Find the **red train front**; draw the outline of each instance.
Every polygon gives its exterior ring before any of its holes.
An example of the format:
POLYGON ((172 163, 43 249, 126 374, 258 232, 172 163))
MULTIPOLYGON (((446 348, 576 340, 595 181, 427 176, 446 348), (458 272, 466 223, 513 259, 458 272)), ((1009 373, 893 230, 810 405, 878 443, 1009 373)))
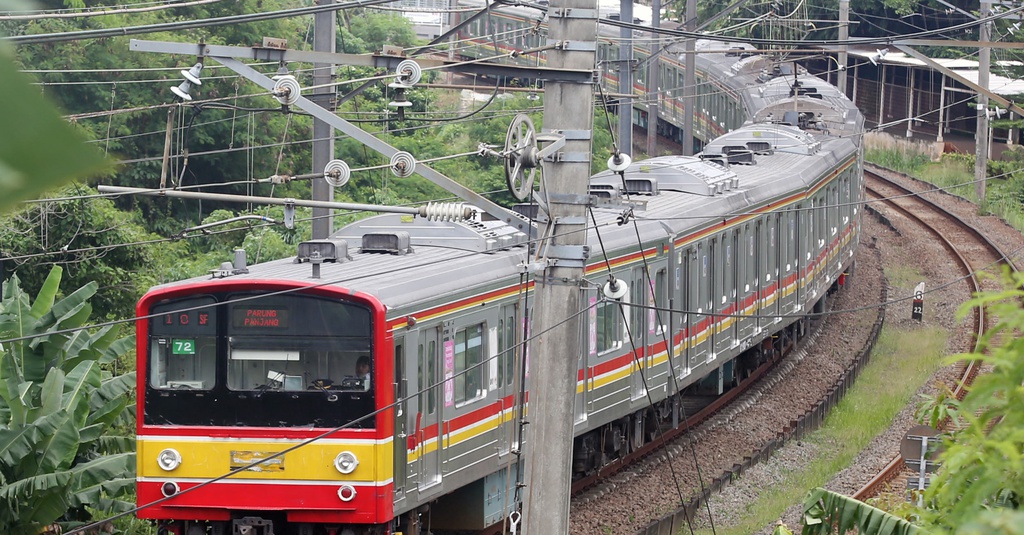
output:
POLYGON ((161 533, 184 535, 207 533, 239 534, 356 535, 388 533, 393 512, 393 413, 382 409, 393 404, 393 366, 375 352, 392 344, 384 338, 384 308, 372 297, 332 287, 252 280, 212 280, 153 289, 140 303, 138 328, 138 505, 154 504, 140 511, 139 517, 159 520, 161 533))

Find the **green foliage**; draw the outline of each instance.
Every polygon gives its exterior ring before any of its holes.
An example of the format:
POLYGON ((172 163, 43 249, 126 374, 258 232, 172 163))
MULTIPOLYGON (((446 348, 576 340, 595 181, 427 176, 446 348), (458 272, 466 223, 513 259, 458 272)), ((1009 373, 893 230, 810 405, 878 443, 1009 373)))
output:
POLYGON ((384 13, 377 11, 359 9, 340 12, 343 22, 337 49, 349 53, 377 53, 382 51, 384 45, 407 47, 415 45, 418 40, 408 20, 399 13, 384 13))
POLYGON ((810 490, 804 504, 804 514, 802 535, 814 535, 845 534, 854 529, 859 534, 880 535, 911 535, 927 533, 924 530, 910 522, 847 496, 820 488, 810 490))
MULTIPOLYGON (((984 306, 990 316, 997 318, 996 325, 981 338, 980 347, 988 353, 960 355, 956 359, 978 359, 994 367, 993 371, 978 377, 959 406, 945 401, 952 408, 944 410, 952 417, 954 431, 945 443, 940 459, 941 466, 925 495, 925 502, 931 504, 921 515, 926 521, 940 530, 979 533, 1021 517, 1018 511, 1019 497, 1024 496, 1024 371, 1024 339, 1016 335, 1024 328, 1024 311, 1022 307, 1024 274, 1003 271, 1004 291, 981 294, 962 306, 961 315, 973 307, 984 306)), ((1024 524, 1017 523, 1014 533, 1022 532, 1024 524)))
POLYGON ((8 132, 0 146, 0 212, 4 212, 23 200, 31 198, 72 178, 85 177, 99 172, 109 165, 96 150, 85 145, 80 135, 60 117, 52 107, 4 55, 0 54, 0 111, 8 128, 17 128, 17 132, 8 132))
POLYGON ((876 164, 890 169, 909 174, 916 174, 931 161, 927 154, 913 152, 906 152, 898 150, 882 149, 869 149, 865 151, 865 159, 876 164))
POLYGON ((116 511, 129 510, 132 504, 118 499, 134 488, 134 441, 129 437, 111 435, 113 428, 127 428, 134 417, 131 396, 136 374, 113 375, 108 368, 117 359, 132 350, 132 337, 118 338, 118 330, 111 326, 93 330, 79 329, 88 323, 92 309, 89 301, 99 286, 92 282, 62 298, 58 296, 62 270, 54 266, 34 301, 22 290, 17 275, 5 282, 0 307, 0 339, 8 340, 0 351, 0 532, 14 534, 33 534, 56 521, 82 521, 90 518, 87 507, 116 511))
MULTIPOLYGON (((103 284, 93 302, 106 316, 125 317, 132 315, 136 301, 148 287, 158 282, 157 273, 162 271, 161 263, 172 259, 162 260, 160 254, 167 254, 174 244, 148 244, 161 237, 146 232, 139 211, 126 212, 117 209, 112 200, 101 198, 45 202, 25 205, 20 209, 0 217, 0 256, 22 257, 4 261, 4 271, 17 273, 26 291, 32 293, 40 290, 52 266, 63 266, 66 271, 65 279, 70 285, 83 286, 92 280, 103 284)), ((59 196, 92 196, 97 192, 91 188, 73 185, 54 192, 59 196)))

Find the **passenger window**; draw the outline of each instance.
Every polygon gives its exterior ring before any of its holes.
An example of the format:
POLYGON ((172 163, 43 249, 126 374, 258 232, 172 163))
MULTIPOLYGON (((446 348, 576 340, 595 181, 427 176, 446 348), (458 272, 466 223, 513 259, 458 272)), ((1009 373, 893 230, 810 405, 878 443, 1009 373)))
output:
POLYGON ((598 354, 620 347, 622 343, 622 317, 619 308, 619 304, 615 302, 604 301, 598 303, 596 316, 597 350, 598 354))
POLYGON ((481 366, 483 353, 483 340, 484 324, 478 324, 456 332, 455 341, 455 403, 460 403, 475 399, 483 395, 483 366, 481 366))

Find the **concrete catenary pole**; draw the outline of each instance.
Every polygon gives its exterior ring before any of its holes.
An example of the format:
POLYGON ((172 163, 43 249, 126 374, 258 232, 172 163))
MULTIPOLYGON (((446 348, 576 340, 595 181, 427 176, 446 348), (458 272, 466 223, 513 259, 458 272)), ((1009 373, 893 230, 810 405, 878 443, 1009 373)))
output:
MULTIPOLYGON (((682 151, 683 155, 693 155, 694 128, 694 117, 697 112, 696 107, 695 66, 696 62, 695 45, 695 39, 686 39, 684 44, 685 60, 684 85, 684 104, 685 102, 683 133, 683 144, 682 151)), ((685 14, 684 18, 686 22, 684 29, 692 32, 696 26, 696 0, 686 0, 685 14)))
MULTIPOLYGON (((984 205, 986 190, 987 163, 989 150, 988 117, 988 109, 989 99, 987 95, 979 92, 978 98, 976 141, 975 190, 980 204, 984 205)), ((988 90, 989 82, 990 58, 990 48, 982 45, 979 49, 979 65, 978 86, 988 90)), ((991 40, 991 23, 983 23, 980 28, 979 40, 983 44, 991 40)), ((983 19, 991 14, 991 2, 982 0, 980 4, 980 14, 983 19)))
POLYGON ((842 94, 847 95, 847 74, 846 70, 848 61, 847 44, 849 37, 849 0, 839 0, 839 30, 840 50, 838 54, 838 63, 839 67, 838 74, 838 88, 842 94))
MULTIPOLYGON (((314 172, 322 172, 329 161, 334 158, 334 128, 324 121, 313 119, 312 167, 314 172)), ((314 15, 314 51, 334 53, 336 50, 336 12, 326 11, 314 15)), ((333 230, 333 211, 327 208, 312 208, 312 239, 326 239, 333 230)), ((331 63, 314 63, 313 84, 319 86, 330 83, 333 79, 335 66, 331 63)), ((332 86, 315 89, 310 99, 325 109, 332 110, 335 90, 332 86)), ((332 201, 334 192, 332 187, 323 179, 312 181, 312 198, 317 201, 332 201)), ((317 4, 329 3, 334 0, 317 0, 317 4)))
MULTIPOLYGON (((531 331, 537 335, 530 352, 529 421, 525 443, 526 489, 523 511, 523 526, 525 535, 559 535, 568 534, 575 397, 580 343, 581 288, 584 274, 587 211, 586 198, 590 173, 593 120, 593 85, 549 81, 545 86, 544 130, 558 130, 565 138, 565 144, 556 161, 543 163, 544 198, 548 201, 549 223, 541 234, 548 238, 538 245, 540 258, 554 261, 535 276, 535 311, 531 331)), ((549 35, 553 42, 562 43, 562 48, 548 53, 549 67, 593 70, 595 66, 598 4, 596 0, 552 0, 549 7, 549 35)))
MULTIPOLYGON (((660 55, 652 55, 648 63, 648 78, 647 91, 648 113, 647 142, 647 154, 652 157, 657 156, 657 128, 659 112, 659 105, 661 97, 659 75, 660 55)), ((652 0, 652 14, 651 27, 655 29, 660 27, 661 0, 652 0)), ((648 46, 652 53, 661 50, 661 38, 656 32, 652 32, 652 41, 648 46)))
MULTIPOLYGON (((619 92, 622 96, 618 99, 619 103, 618 110, 619 121, 618 128, 618 146, 621 151, 627 154, 632 154, 632 119, 633 107, 632 98, 624 95, 633 95, 633 29, 624 27, 619 29, 621 41, 619 49, 618 72, 619 92)), ((620 7, 620 21, 632 23, 634 18, 633 13, 633 0, 621 0, 620 7)))

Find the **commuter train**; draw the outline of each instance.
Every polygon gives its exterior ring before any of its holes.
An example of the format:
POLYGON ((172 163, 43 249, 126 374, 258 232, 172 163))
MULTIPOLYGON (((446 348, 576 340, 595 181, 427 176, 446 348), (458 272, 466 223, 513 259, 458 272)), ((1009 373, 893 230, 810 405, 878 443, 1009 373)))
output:
MULTIPOLYGON (((650 108, 645 100, 657 97, 658 111, 657 132, 661 139, 681 148, 685 142, 683 128, 686 111, 684 97, 684 45, 681 39, 666 37, 659 44, 664 47, 658 55, 658 86, 654 92, 647 91, 648 66, 653 35, 647 32, 633 31, 632 86, 637 99, 632 103, 631 120, 635 126, 645 129, 649 127, 650 108)), ((462 60, 475 59, 542 47, 548 44, 545 31, 546 12, 535 7, 520 6, 495 9, 489 17, 478 18, 459 30, 454 48, 462 60)), ((696 153, 709 141, 744 124, 750 117, 744 113, 745 104, 741 93, 723 80, 716 59, 707 56, 707 52, 723 46, 711 41, 698 41, 696 45, 693 148, 696 153)), ((599 25, 599 40, 597 48, 598 68, 606 93, 619 93, 619 74, 627 61, 620 61, 620 28, 609 25, 599 25)), ((784 62, 768 64, 765 56, 756 55, 754 61, 759 64, 744 66, 771 69, 764 77, 792 75, 793 65, 784 62)), ((600 18, 619 20, 620 1, 616 0, 600 0, 600 18)), ((652 17, 650 5, 634 4, 634 24, 648 25, 652 17)), ((523 64, 545 64, 545 59, 542 53, 518 56, 508 61, 523 64)), ((459 0, 458 5, 465 8, 483 8, 481 0, 459 0)), ((453 14, 454 24, 473 17, 471 10, 453 14)), ((660 26, 674 29, 681 26, 678 22, 664 21, 660 26)), ((750 46, 732 45, 738 55, 750 46)))
MULTIPOLYGON (((137 486, 140 517, 158 520, 160 533, 180 535, 217 534, 378 535, 464 532, 500 522, 516 507, 520 448, 538 447, 520 427, 530 376, 548 355, 528 354, 533 285, 526 268, 535 258, 527 236, 509 224, 479 215, 462 223, 388 213, 353 222, 326 239, 301 243, 294 258, 250 265, 239 262, 202 277, 154 287, 138 302, 137 343, 138 365, 137 486)), ((800 70, 785 71, 747 47, 702 43, 700 69, 730 110, 717 117, 735 117, 698 157, 666 156, 631 163, 621 176, 607 170, 592 177, 589 188, 596 200, 582 299, 579 366, 575 404, 574 476, 586 474, 651 439, 654 430, 674 421, 680 397, 696 393, 719 393, 804 332, 808 313, 818 309, 852 264, 859 233, 862 186, 861 114, 838 90, 800 70), (600 287, 610 274, 628 288, 619 301, 605 297, 600 287)))

